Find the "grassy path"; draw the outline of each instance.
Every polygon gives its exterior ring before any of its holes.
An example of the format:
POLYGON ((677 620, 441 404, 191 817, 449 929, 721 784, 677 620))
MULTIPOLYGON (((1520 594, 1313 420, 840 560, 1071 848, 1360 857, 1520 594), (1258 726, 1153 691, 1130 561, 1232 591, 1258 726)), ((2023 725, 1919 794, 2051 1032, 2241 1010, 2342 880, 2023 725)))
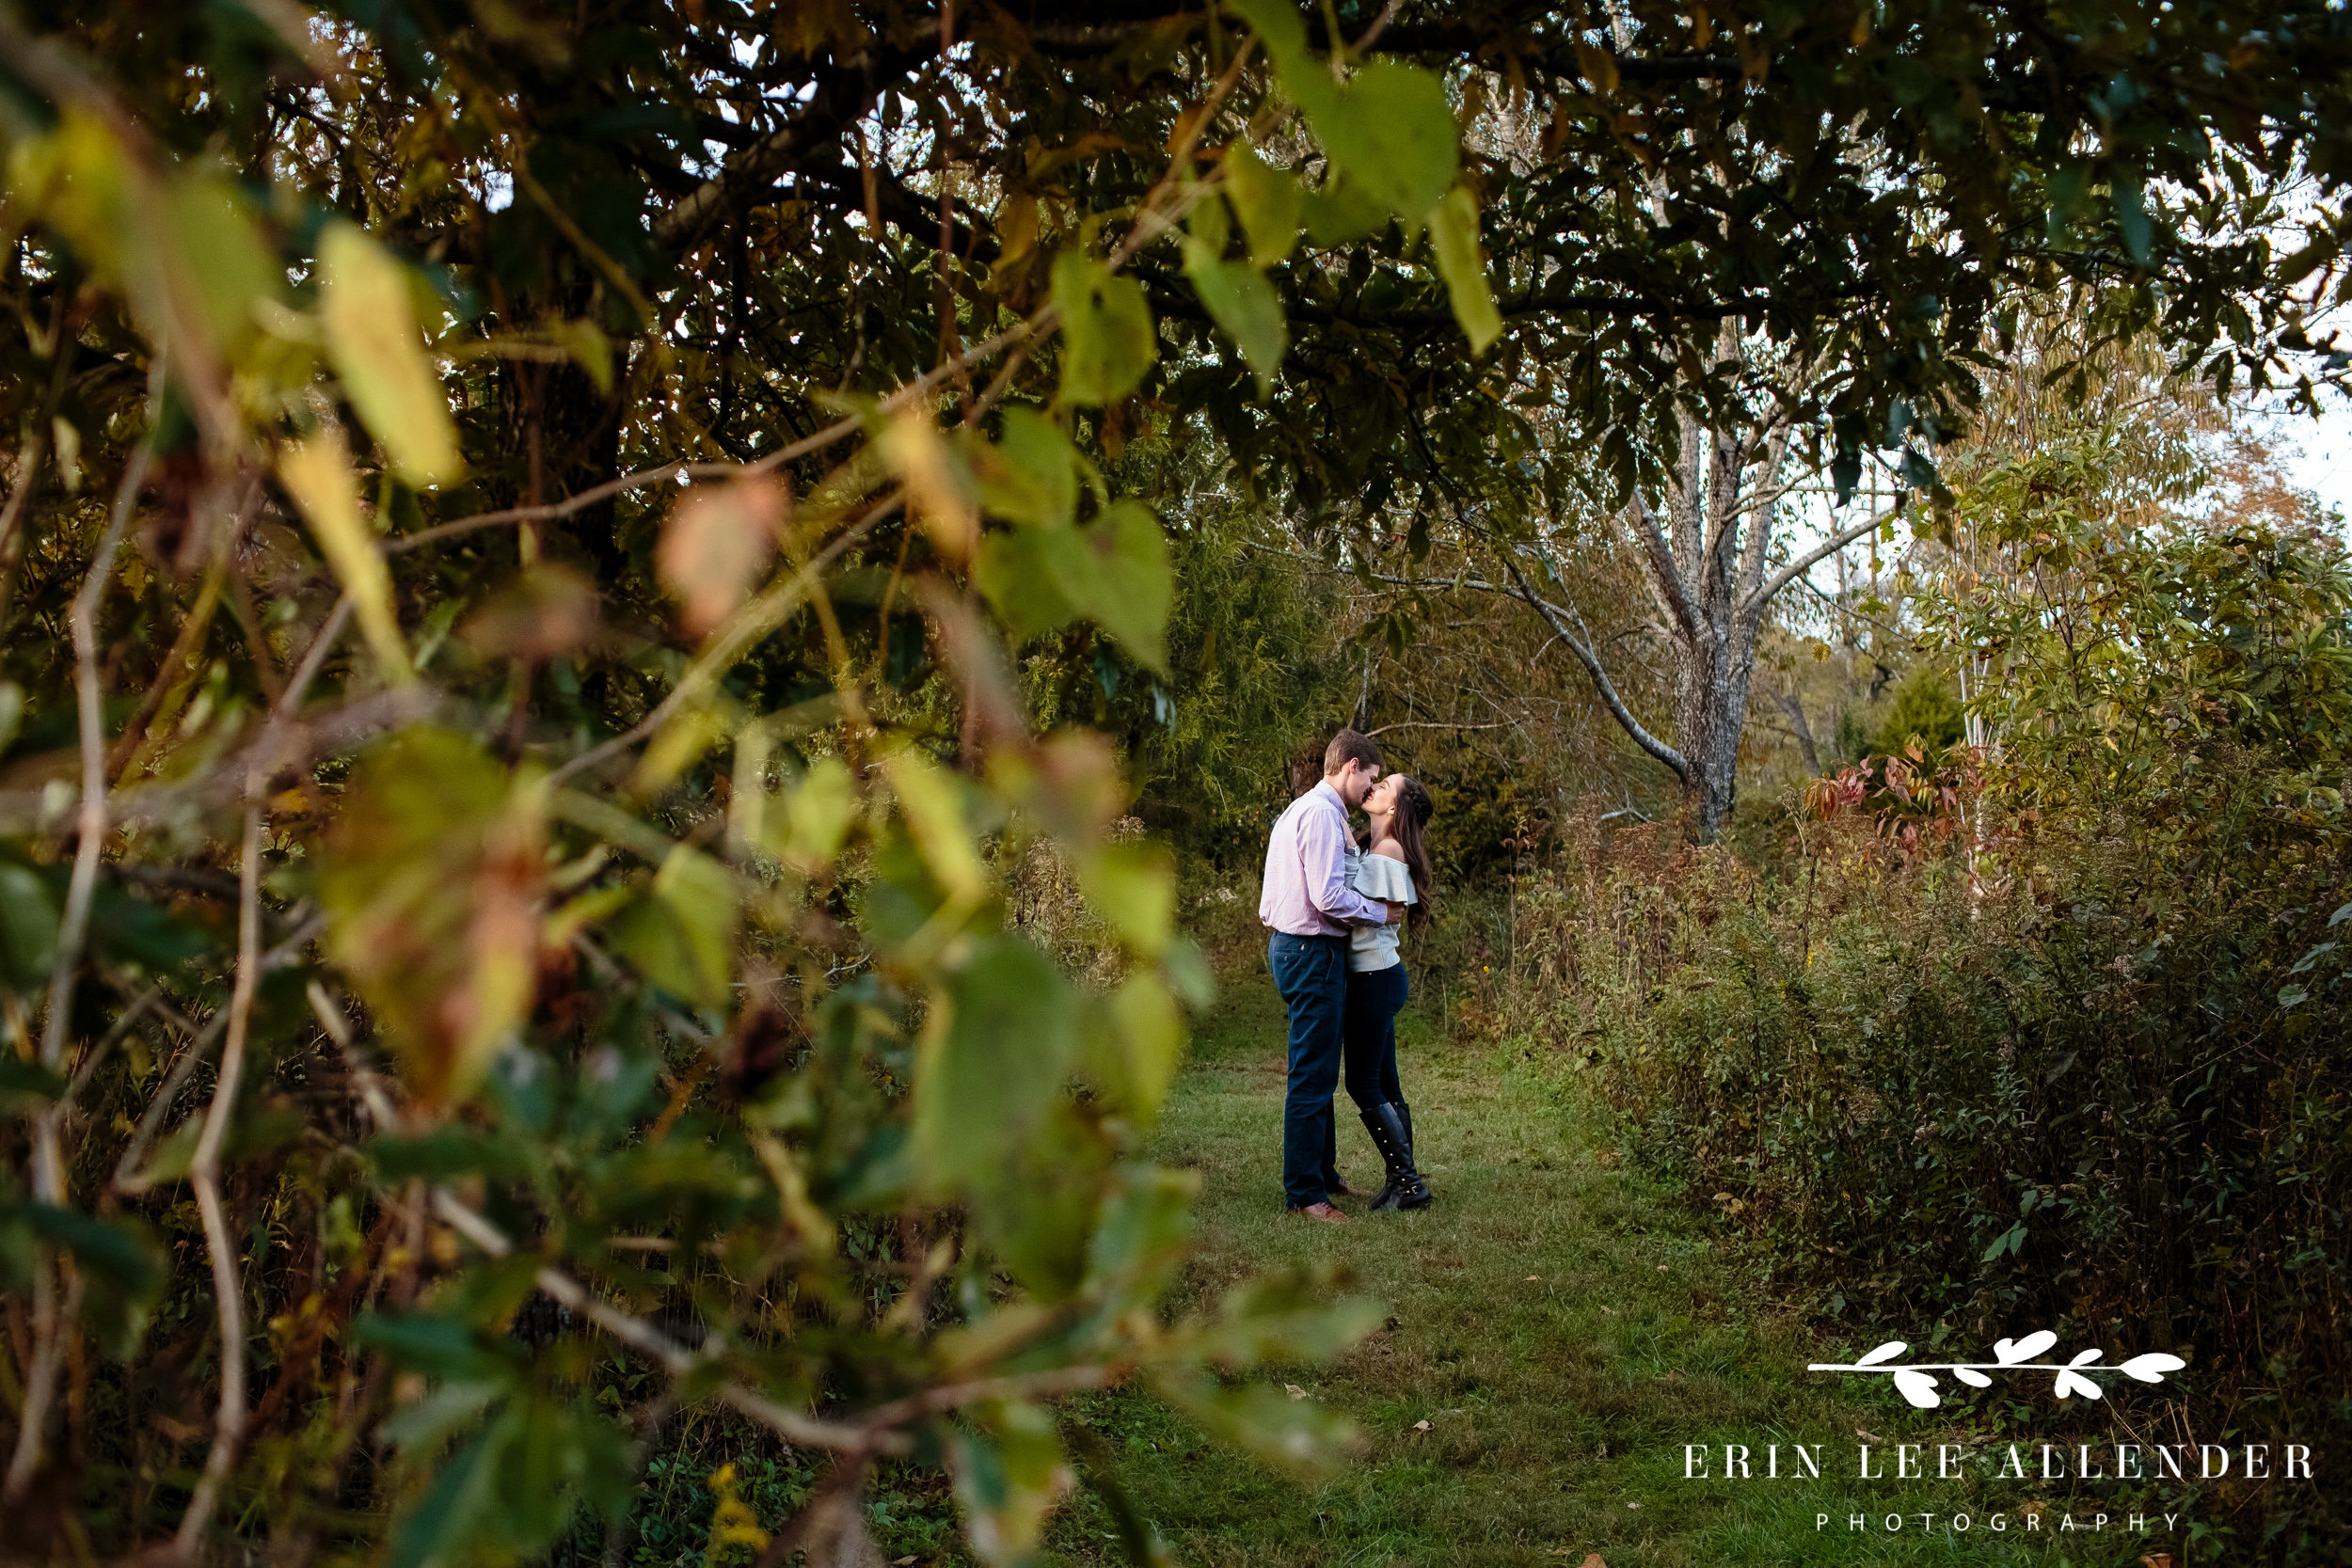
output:
MULTIPOLYGON (((1823 1350, 1760 1310, 1757 1294, 1665 1195, 1615 1164, 1603 1126, 1549 1100, 1536 1066, 1514 1052, 1459 1049, 1435 1038, 1418 1005, 1402 1019, 1403 1069, 1438 1207, 1418 1215, 1362 1215, 1345 1228, 1308 1225, 1279 1212, 1279 1129, 1283 1080, 1281 1007, 1262 972, 1231 974, 1164 1118, 1154 1156, 1201 1172, 1200 1246, 1184 1295, 1210 1300, 1235 1279, 1300 1258, 1343 1261, 1393 1324, 1331 1366, 1279 1374, 1356 1420, 1368 1442, 1351 1467, 1327 1485, 1306 1490, 1210 1445, 1144 1393, 1098 1395, 1080 1406, 1099 1435, 1129 1456, 1129 1481, 1183 1561, 1202 1566, 1583 1564, 1597 1551, 1610 1566, 2038 1560, 2047 1543, 1919 1527, 1918 1512, 2015 1507, 2031 1494, 1976 1483, 1853 1481, 1859 1427, 1902 1442, 1934 1441, 1939 1434, 1888 1425, 1900 1412, 1802 1371, 1823 1350), (1758 1479, 1745 1482, 1685 1481, 1682 1444, 1754 1444, 1758 1479), (1764 1444, 1823 1444, 1823 1481, 1764 1481, 1764 1444), (1846 1515, 1867 1510, 1874 1528, 1851 1533, 1846 1515), (1908 1514, 1901 1535, 1880 1528, 1895 1508, 1908 1514)), ((1065 1561, 1118 1561, 1098 1512, 1067 1514, 1054 1543, 1065 1561)), ((1351 1111, 1341 1121, 1342 1170, 1359 1185, 1377 1186, 1378 1164, 1351 1111)), ((2134 1561, 2147 1548, 2109 1536, 2064 1539, 2074 1561, 2134 1561)))

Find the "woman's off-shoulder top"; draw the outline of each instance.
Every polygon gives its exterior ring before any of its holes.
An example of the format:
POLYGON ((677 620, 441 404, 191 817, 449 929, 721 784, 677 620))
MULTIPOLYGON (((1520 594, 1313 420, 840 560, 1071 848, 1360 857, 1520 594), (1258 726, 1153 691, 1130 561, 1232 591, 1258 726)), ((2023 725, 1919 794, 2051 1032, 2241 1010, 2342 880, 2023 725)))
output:
MULTIPOLYGON (((1346 848, 1346 875, 1349 885, 1367 897, 1410 905, 1418 900, 1408 867, 1401 861, 1363 851, 1351 845, 1346 848)), ((1355 927, 1351 932, 1348 968, 1353 972, 1375 972, 1400 964, 1399 942, 1402 923, 1393 925, 1355 927)))

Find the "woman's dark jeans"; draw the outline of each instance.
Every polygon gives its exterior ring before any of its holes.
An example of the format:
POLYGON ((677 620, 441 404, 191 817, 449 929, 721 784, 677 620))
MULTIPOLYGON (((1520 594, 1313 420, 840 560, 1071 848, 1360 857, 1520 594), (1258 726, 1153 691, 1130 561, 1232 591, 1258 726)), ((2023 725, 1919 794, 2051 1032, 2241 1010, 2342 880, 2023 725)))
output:
POLYGON ((1346 1090, 1360 1110, 1384 1102, 1404 1104, 1396 1062, 1394 1020, 1407 1000, 1409 989, 1405 967, 1401 963, 1377 971, 1348 973, 1343 1015, 1343 1072, 1346 1090))

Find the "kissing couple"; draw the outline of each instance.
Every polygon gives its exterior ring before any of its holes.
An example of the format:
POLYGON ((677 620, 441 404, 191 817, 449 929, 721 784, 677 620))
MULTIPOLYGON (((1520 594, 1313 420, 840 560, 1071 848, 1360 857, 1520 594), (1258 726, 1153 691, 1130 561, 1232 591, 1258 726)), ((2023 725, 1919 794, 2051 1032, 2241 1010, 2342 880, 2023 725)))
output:
POLYGON ((1423 785, 1401 772, 1382 779, 1383 756, 1372 738, 1351 728, 1340 730, 1325 750, 1322 781, 1296 799, 1276 822, 1269 838, 1259 918, 1270 930, 1268 963, 1289 1020, 1288 1081, 1283 1131, 1283 1191, 1287 1212, 1327 1225, 1349 1223, 1332 1198, 1360 1196, 1337 1173, 1333 1093, 1342 1078, 1387 1169, 1387 1182, 1369 1206, 1375 1212, 1428 1208, 1433 1197, 1414 1164, 1412 1121, 1396 1069, 1394 1021, 1409 994, 1398 943, 1402 925, 1420 930, 1428 919, 1431 868, 1422 832, 1435 809, 1423 785), (1371 825, 1360 840, 1351 828, 1351 811, 1363 809, 1371 825))

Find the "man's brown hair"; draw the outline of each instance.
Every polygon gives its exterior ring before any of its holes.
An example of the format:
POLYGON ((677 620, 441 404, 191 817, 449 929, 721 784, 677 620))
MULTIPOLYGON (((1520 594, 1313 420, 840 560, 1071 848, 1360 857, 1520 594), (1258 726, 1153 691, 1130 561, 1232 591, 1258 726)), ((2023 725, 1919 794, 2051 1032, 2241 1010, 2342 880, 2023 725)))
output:
POLYGON ((1350 760, 1359 762, 1370 768, 1377 768, 1383 766, 1382 752, 1373 739, 1352 728, 1343 728, 1335 735, 1327 747, 1324 755, 1324 770, 1326 777, 1343 770, 1350 760))

